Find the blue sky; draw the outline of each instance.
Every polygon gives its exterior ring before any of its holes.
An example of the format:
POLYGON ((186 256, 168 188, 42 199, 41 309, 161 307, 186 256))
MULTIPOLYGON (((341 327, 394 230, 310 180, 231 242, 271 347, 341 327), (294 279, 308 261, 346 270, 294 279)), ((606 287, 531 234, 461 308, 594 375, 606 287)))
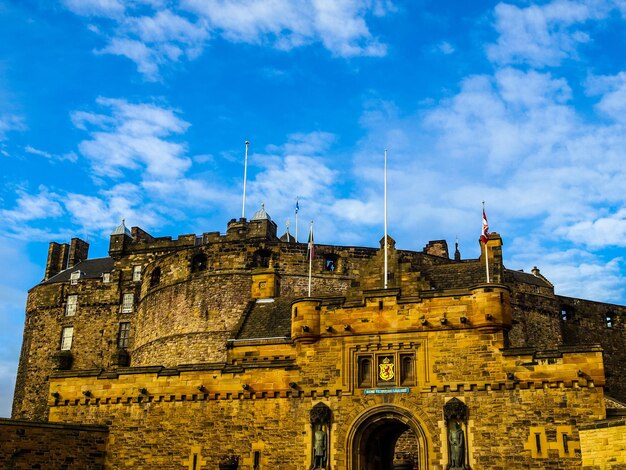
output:
POLYGON ((309 220, 315 220, 316 242, 375 246, 383 233, 382 175, 383 149, 389 148, 389 228, 399 248, 421 250, 428 240, 446 238, 452 247, 457 236, 463 257, 477 258, 483 199, 492 229, 503 235, 506 267, 528 271, 536 264, 562 294, 622 304, 626 302, 624 248, 626 244, 626 131, 626 2, 601 0, 532 2, 347 0, 13 0, 0 0, 0 266, 0 416, 8 416, 21 340, 27 290, 43 278, 48 242, 80 237, 91 243, 90 257, 106 256, 109 234, 123 219, 158 236, 225 230, 227 220, 241 215, 244 140, 251 140, 246 214, 249 218, 262 202, 283 233, 288 217, 295 232, 294 203, 300 197, 300 239, 309 220))

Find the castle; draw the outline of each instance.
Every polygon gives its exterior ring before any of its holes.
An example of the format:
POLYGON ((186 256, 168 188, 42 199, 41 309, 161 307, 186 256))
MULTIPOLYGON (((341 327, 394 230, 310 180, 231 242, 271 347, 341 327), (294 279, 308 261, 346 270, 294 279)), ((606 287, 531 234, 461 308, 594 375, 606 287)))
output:
POLYGON ((385 470, 398 469, 537 469, 626 468, 626 361, 626 307, 560 296, 536 267, 530 274, 504 267, 501 236, 493 232, 481 246, 481 258, 463 260, 457 248, 451 256, 446 241, 430 241, 421 252, 397 249, 392 238, 384 236, 378 248, 315 245, 315 257, 307 260, 307 243, 297 243, 288 233, 279 238, 276 225, 263 208, 250 219, 232 219, 226 232, 156 238, 135 226, 130 231, 123 222, 110 236, 109 257, 88 259, 88 244, 75 237, 70 244, 51 243, 43 281, 30 290, 11 421, 0 419, 0 460, 7 468, 268 469, 385 470), (486 282, 486 260, 491 280, 486 282))

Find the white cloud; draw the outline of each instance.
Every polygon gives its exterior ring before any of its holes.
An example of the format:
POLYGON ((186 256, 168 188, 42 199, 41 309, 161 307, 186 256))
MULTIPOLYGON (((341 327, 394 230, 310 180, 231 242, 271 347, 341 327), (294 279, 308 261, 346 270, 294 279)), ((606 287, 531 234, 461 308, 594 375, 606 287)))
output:
POLYGON ((82 230, 91 233, 109 234, 113 226, 117 226, 122 219, 127 219, 134 225, 145 227, 155 227, 165 222, 164 217, 155 209, 151 203, 144 201, 142 189, 130 183, 124 183, 103 191, 98 195, 93 196, 89 195, 70 193, 66 195, 64 204, 73 222, 80 226, 82 230))
POLYGON ((523 63, 534 67, 557 66, 565 59, 576 57, 578 45, 590 41, 589 34, 582 29, 586 21, 605 17, 613 6, 612 2, 601 0, 576 1, 562 0, 555 0, 543 5, 531 5, 523 8, 501 2, 494 8, 495 28, 499 35, 497 42, 487 47, 487 54, 490 60, 500 64, 523 63))
POLYGON ((125 9, 124 0, 61 0, 66 7, 75 14, 89 16, 102 16, 106 17, 117 18, 124 14, 125 9))
POLYGON ((24 149, 25 152, 33 155, 40 156, 49 160, 68 161, 73 162, 77 161, 78 157, 75 153, 71 152, 61 155, 57 155, 41 150, 35 148, 29 145, 27 145, 24 149))
POLYGON ((10 131, 18 131, 25 130, 26 128, 23 117, 13 114, 4 114, 0 116, 0 141, 5 140, 6 134, 10 131))
POLYGON ((83 141, 79 144, 80 152, 91 161, 93 170, 96 175, 114 177, 122 177, 122 170, 145 170, 147 177, 158 179, 178 178, 191 166, 191 160, 185 156, 186 148, 184 144, 167 140, 174 135, 184 133, 189 124, 177 116, 174 110, 152 104, 132 104, 124 100, 100 98, 97 102, 110 114, 100 114, 84 112, 73 113, 72 120, 78 128, 86 129, 89 124, 93 127, 89 132, 91 139, 83 141))
POLYGON ((18 197, 16 201, 16 208, 12 210, 4 210, 0 211, 3 217, 12 222, 23 222, 45 218, 55 218, 63 215, 63 210, 57 195, 53 193, 49 193, 45 187, 40 187, 38 194, 33 195, 29 194, 23 190, 18 190, 18 197))
POLYGON ((583 220, 566 227, 562 227, 559 232, 572 242, 586 245, 593 248, 612 246, 622 247, 626 246, 626 209, 622 209, 607 217, 600 217, 594 220, 583 220))
POLYGON ((371 34, 365 18, 369 15, 380 17, 396 10, 390 1, 348 0, 183 0, 171 3, 142 1, 134 2, 122 2, 114 0, 65 0, 65 6, 76 14, 104 20, 100 25, 88 24, 89 29, 108 38, 107 44, 95 52, 124 56, 134 62, 147 80, 159 80, 159 69, 164 65, 179 62, 183 57, 192 60, 200 54, 211 37, 221 36, 230 41, 261 45, 287 50, 319 42, 336 57, 381 56, 386 55, 386 46, 371 34))
POLYGON ((445 55, 449 55, 454 53, 456 51, 455 50, 454 46, 450 43, 446 41, 441 41, 443 42, 438 43, 436 47, 437 50, 445 55))

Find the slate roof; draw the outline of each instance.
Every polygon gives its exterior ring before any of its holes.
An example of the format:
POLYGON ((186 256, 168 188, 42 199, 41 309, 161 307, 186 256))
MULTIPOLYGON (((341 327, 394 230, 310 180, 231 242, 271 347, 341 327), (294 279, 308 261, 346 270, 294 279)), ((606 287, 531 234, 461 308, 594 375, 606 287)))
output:
POLYGON ((527 273, 522 271, 511 270, 505 269, 505 280, 508 281, 510 279, 514 282, 524 283, 541 287, 546 287, 550 288, 553 287, 550 283, 540 277, 535 275, 531 273, 527 273))
POLYGON ((293 299, 289 298, 277 298, 272 302, 256 302, 248 312, 238 333, 235 339, 254 339, 265 338, 290 337, 291 331, 291 303, 293 299))
POLYGON ((107 257, 105 258, 99 258, 81 261, 72 267, 64 270, 41 283, 42 284, 48 284, 62 282, 68 282, 70 279, 70 274, 78 270, 83 273, 80 279, 94 279, 101 278, 103 273, 112 271, 114 264, 113 258, 107 257))

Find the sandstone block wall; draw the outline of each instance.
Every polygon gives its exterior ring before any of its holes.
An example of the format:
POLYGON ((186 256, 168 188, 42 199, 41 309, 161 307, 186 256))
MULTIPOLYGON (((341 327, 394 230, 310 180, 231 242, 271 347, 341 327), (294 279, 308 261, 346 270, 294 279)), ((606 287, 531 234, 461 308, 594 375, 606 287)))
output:
POLYGON ((69 424, 52 423, 38 423, 23 421, 13 421, 0 418, 0 467, 7 469, 70 469, 99 470, 105 468, 106 448, 108 436, 108 430, 106 426, 89 426, 69 424))
POLYGON ((585 470, 614 470, 626 468, 626 418, 620 419, 608 420, 582 425, 579 432, 582 452, 582 468, 585 470))

